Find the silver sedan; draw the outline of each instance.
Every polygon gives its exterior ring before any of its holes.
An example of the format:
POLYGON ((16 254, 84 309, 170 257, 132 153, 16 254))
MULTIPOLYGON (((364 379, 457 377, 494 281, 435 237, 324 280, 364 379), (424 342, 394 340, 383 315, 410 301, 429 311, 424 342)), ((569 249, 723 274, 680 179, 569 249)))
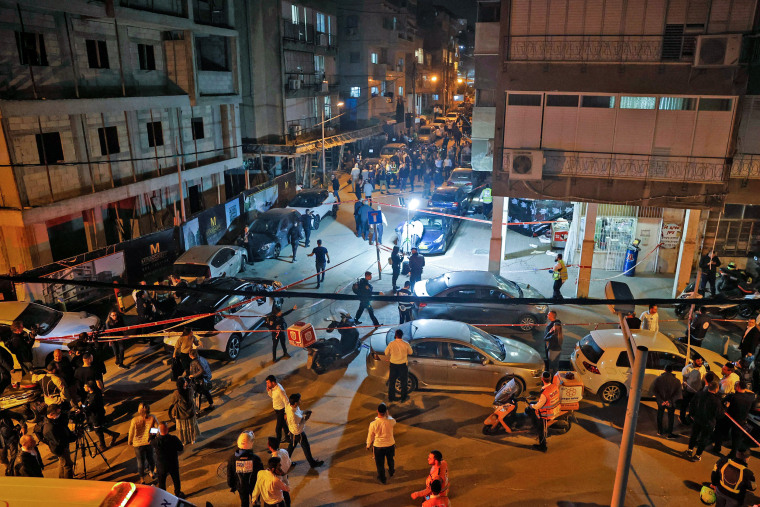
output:
POLYGON ((527 345, 511 339, 489 334, 468 324, 456 321, 433 319, 421 319, 390 328, 386 333, 376 333, 370 337, 370 349, 366 360, 367 376, 388 380, 389 374, 389 358, 384 355, 385 348, 394 338, 396 329, 401 329, 414 352, 408 359, 409 370, 408 391, 413 391, 419 387, 435 389, 451 389, 469 391, 497 391, 503 384, 513 378, 517 380, 521 392, 526 389, 537 390, 540 385, 540 376, 544 367, 544 363, 537 351, 527 345))

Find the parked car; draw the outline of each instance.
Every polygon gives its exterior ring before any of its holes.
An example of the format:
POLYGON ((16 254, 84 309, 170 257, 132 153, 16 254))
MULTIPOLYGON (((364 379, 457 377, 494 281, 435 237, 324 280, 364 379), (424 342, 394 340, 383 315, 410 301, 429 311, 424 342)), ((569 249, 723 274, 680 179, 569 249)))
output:
MULTIPOLYGON (((95 328, 99 327, 101 321, 98 317, 85 312, 63 312, 37 303, 18 301, 0 302, 0 336, 10 336, 11 332, 10 327, 13 321, 21 320, 27 333, 35 328, 37 337, 45 339, 35 341, 33 348, 33 366, 38 367, 44 367, 52 356, 54 350, 59 349, 68 350, 68 344, 75 340, 78 334, 84 332, 90 332, 95 328)), ((21 367, 16 363, 14 367, 21 367)), ((14 362, 18 361, 14 357, 14 362)))
POLYGON ((366 360, 366 368, 368 376, 387 380, 389 376, 389 360, 384 354, 385 348, 394 338, 395 331, 401 328, 414 353, 408 358, 409 374, 407 387, 410 393, 420 387, 435 389, 448 389, 492 392, 501 388, 505 383, 514 378, 519 385, 520 391, 538 390, 544 363, 537 351, 527 345, 508 338, 492 335, 465 323, 451 320, 438 320, 422 319, 392 327, 386 332, 376 332, 370 338, 370 348, 366 360))
MULTIPOLYGON (((573 367, 580 375, 586 389, 608 403, 613 403, 625 397, 630 389, 630 364, 622 331, 617 329, 593 330, 578 342, 570 358, 573 367)), ((682 381, 681 369, 686 362, 686 345, 673 342, 663 334, 644 330, 632 330, 634 349, 638 346, 646 346, 649 350, 642 392, 642 396, 653 397, 651 389, 654 379, 662 374, 667 364, 679 365, 673 372, 682 381)), ((728 361, 716 353, 700 347, 691 346, 691 359, 702 356, 708 369, 720 375, 721 367, 728 361)))
MULTIPOLYGON (((221 353, 226 360, 233 360, 238 357, 243 340, 249 331, 260 326, 264 318, 273 308, 282 306, 282 298, 248 298, 242 295, 213 292, 194 292, 176 306, 173 317, 182 317, 215 312, 229 308, 212 316, 190 321, 187 326, 196 331, 201 331, 198 335, 200 343, 199 349, 221 353)), ((212 279, 204 282, 198 287, 235 291, 275 290, 283 285, 279 282, 268 279, 242 279, 227 277, 212 279)), ((163 343, 167 351, 172 352, 180 333, 171 333, 164 337, 163 343)))
POLYGON ((305 213, 307 209, 311 210, 314 215, 312 222, 312 230, 318 230, 322 219, 328 216, 332 215, 333 217, 337 216, 338 207, 337 200, 333 194, 326 189, 307 189, 299 192, 289 204, 286 209, 292 209, 297 211, 301 214, 305 213))
POLYGON ((455 315, 458 320, 472 324, 499 324, 505 323, 520 324, 516 329, 526 332, 536 330, 536 324, 545 324, 549 306, 542 304, 503 305, 499 301, 514 298, 544 298, 541 293, 529 285, 512 281, 487 271, 453 271, 431 279, 423 280, 415 284, 414 295, 441 298, 440 302, 421 302, 417 311, 417 318, 450 318, 455 315), (470 302, 471 298, 482 298, 493 299, 494 303, 470 302))
POLYGON ((389 143, 384 146, 380 151, 380 159, 385 160, 390 158, 395 155, 400 151, 406 151, 407 147, 405 143, 389 143))
MULTIPOLYGON (((434 215, 420 211, 411 220, 412 223, 418 221, 422 224, 423 234, 410 239, 410 245, 400 245, 404 251, 408 251, 413 247, 419 248, 420 253, 427 255, 432 254, 442 254, 446 252, 448 247, 451 243, 459 227, 461 221, 450 217, 434 215)), ((396 232, 400 240, 400 243, 404 241, 403 236, 403 231, 406 220, 396 227, 396 232)))
POLYGON ((437 140, 437 136, 434 127, 428 126, 421 126, 418 131, 417 142, 425 144, 432 144, 437 140))
POLYGON ((462 216, 466 214, 468 210, 470 201, 469 197, 464 189, 460 187, 442 185, 436 189, 428 202, 428 208, 439 210, 443 212, 462 216))
POLYGON ((444 118, 446 122, 449 126, 458 121, 460 115, 458 112, 454 111, 449 111, 444 118))
POLYGON ((248 261, 246 249, 238 246, 228 245, 199 245, 191 248, 181 255, 174 263, 172 272, 189 283, 199 283, 207 279, 233 275, 243 270, 248 261))
POLYGON ((253 255, 253 260, 259 261, 268 258, 278 258, 283 247, 289 244, 288 237, 288 231, 294 225, 301 228, 300 217, 300 213, 296 210, 284 208, 278 208, 276 209, 271 209, 262 214, 251 224, 250 233, 251 250, 253 255))
POLYGON ((449 178, 445 183, 446 186, 450 186, 459 187, 465 190, 468 195, 472 193, 475 187, 477 187, 477 182, 476 173, 470 168, 459 167, 453 170, 449 178))

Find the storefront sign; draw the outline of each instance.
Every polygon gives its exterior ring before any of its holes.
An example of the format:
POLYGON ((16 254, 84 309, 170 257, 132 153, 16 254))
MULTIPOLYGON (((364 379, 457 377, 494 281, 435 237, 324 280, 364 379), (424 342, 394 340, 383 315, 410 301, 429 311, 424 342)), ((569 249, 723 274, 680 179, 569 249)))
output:
POLYGON ((669 223, 671 224, 665 224, 662 226, 661 239, 662 247, 670 249, 673 248, 678 248, 681 236, 681 225, 679 224, 669 223))

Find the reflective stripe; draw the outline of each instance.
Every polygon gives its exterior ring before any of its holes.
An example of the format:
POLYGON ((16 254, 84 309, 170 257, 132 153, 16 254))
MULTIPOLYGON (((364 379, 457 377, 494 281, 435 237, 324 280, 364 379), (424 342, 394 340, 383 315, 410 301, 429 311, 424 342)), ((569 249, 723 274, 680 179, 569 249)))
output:
POLYGON ((546 385, 542 390, 542 394, 546 400, 545 404, 539 409, 539 414, 543 417, 549 417, 554 415, 555 409, 560 405, 560 395, 558 386, 552 383, 546 385))

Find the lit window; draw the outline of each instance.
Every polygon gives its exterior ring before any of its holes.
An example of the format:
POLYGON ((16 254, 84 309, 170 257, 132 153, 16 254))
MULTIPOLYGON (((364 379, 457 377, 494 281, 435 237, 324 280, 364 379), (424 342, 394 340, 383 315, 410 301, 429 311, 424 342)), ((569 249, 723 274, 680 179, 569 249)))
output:
POLYGON ((439 100, 439 95, 437 94, 433 94, 432 97, 433 100, 439 100))
POLYGON ((373 97, 378 95, 379 93, 379 88, 376 86, 372 86, 371 89, 371 94, 373 97))
POLYGON ((350 97, 355 98, 361 97, 360 96, 360 87, 358 86, 352 86, 350 89, 350 97))
POLYGON ((696 105, 696 98, 680 97, 661 97, 659 100, 659 110, 694 110, 696 105))
POLYGON ((655 109, 657 98, 655 97, 640 97, 620 96, 620 109, 638 109, 642 110, 647 109, 655 109))
POLYGON ((399 96, 403 96, 404 92, 403 86, 399 86, 398 88, 398 92, 399 96))
POLYGON ((371 63, 374 64, 378 64, 378 53, 374 52, 372 52, 371 55, 371 63))

